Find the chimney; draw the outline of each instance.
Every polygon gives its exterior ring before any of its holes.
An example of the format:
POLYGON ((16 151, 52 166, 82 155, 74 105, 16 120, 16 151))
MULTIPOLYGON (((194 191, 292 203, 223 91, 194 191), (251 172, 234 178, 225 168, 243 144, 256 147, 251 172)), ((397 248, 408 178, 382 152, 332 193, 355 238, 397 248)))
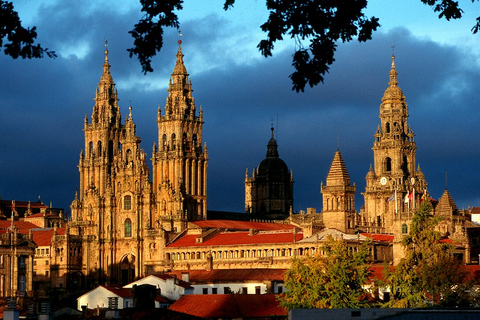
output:
POLYGON ((189 272, 182 272, 181 277, 182 281, 189 282, 190 282, 189 279, 189 272))

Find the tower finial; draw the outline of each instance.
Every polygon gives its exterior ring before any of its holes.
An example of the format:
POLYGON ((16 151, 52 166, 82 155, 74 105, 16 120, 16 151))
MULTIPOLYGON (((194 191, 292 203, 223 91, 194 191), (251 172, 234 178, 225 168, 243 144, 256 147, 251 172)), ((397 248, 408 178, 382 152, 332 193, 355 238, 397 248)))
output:
POLYGON ((397 78, 397 72, 395 68, 395 56, 392 51, 392 61, 390 74, 390 78, 389 85, 392 86, 397 86, 398 83, 397 78))
POLYGON ((108 61, 108 40, 105 40, 105 52, 104 50, 105 54, 105 61, 108 61))

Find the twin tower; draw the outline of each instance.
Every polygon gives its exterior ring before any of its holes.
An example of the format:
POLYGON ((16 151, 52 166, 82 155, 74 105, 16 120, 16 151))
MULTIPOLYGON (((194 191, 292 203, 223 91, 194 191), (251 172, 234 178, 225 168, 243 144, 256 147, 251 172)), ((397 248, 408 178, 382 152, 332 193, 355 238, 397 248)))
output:
POLYGON ((142 265, 153 272, 162 261, 160 251, 170 239, 168 234, 177 235, 186 229, 188 221, 206 219, 207 207, 207 169, 208 155, 206 146, 202 141, 203 113, 201 107, 197 113, 191 82, 183 61, 180 40, 175 63, 168 87, 168 95, 163 112, 159 108, 157 113, 158 143, 153 146, 152 164, 153 172, 151 181, 145 153, 140 148, 141 139, 137 136, 131 109, 123 125, 115 85, 111 75, 107 49, 103 66, 103 72, 96 92, 91 121, 86 117, 84 126, 85 140, 85 151, 81 152, 78 166, 80 175, 80 189, 71 205, 72 219, 68 225, 68 234, 77 236, 76 244, 83 257, 79 264, 80 272, 84 273, 93 271, 101 273, 96 278, 108 274, 114 279, 121 279, 121 283, 127 283, 143 273, 142 265))

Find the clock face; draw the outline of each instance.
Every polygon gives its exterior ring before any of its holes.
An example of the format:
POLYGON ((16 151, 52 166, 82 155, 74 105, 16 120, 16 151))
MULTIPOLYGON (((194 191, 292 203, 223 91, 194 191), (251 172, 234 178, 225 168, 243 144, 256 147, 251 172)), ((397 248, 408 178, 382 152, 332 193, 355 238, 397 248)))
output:
POLYGON ((381 185, 386 185, 387 181, 387 178, 386 177, 382 177, 380 180, 381 185))
POLYGON ((415 183, 415 178, 412 177, 411 180, 410 180, 412 185, 416 184, 415 183))

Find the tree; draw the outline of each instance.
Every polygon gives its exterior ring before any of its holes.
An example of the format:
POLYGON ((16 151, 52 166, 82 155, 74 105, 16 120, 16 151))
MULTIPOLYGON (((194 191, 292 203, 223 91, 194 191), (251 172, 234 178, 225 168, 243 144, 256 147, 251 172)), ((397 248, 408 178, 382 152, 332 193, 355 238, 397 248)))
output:
POLYGON ((450 244, 440 241, 440 233, 434 230, 439 220, 431 215, 431 203, 426 203, 414 214, 408 235, 403 238, 402 245, 405 250, 405 256, 393 270, 386 268, 385 286, 389 287, 391 292, 391 300, 385 304, 385 307, 408 308, 434 306, 446 306, 450 307, 469 306, 472 299, 468 289, 471 284, 468 279, 468 273, 460 260, 453 255, 453 248, 450 244))
POLYGON ((367 243, 358 247, 358 251, 351 251, 344 240, 335 240, 330 236, 322 248, 325 253, 324 257, 319 254, 294 259, 290 268, 285 272, 285 294, 279 297, 282 306, 289 309, 304 308, 357 308, 367 306, 366 293, 363 287, 367 282, 369 275, 369 265, 366 261, 369 252, 367 243))
MULTIPOLYGON (((363 12, 367 5, 367 0, 266 0, 266 7, 270 12, 268 20, 259 27, 267 34, 266 39, 260 41, 257 47, 265 57, 271 56, 276 42, 289 37, 295 40, 296 46, 292 61, 294 71, 290 76, 294 90, 303 92, 307 84, 312 87, 324 81, 324 77, 333 61, 338 41, 349 42, 355 38, 361 42, 370 40, 374 31, 380 26, 378 17, 366 17, 363 12)), ((137 56, 144 73, 152 72, 151 60, 163 47, 163 31, 165 27, 180 28, 180 23, 175 10, 183 10, 183 0, 139 0, 145 14, 129 33, 134 37, 134 47, 127 49, 131 57, 137 56)), ((5 53, 15 58, 19 56, 25 58, 42 57, 44 53, 54 57, 54 52, 32 43, 36 36, 36 28, 24 29, 11 3, 0 0, 1 7, 0 18, 0 49, 2 45, 2 40, 6 38, 11 42, 5 45, 5 53)), ((463 11, 456 0, 419 0, 438 13, 438 17, 448 20, 461 18, 463 11)), ((225 0, 224 10, 232 9, 236 0, 225 0)), ((480 29, 480 16, 471 30, 475 35, 480 29)))
POLYGON ((25 28, 21 25, 21 21, 11 2, 0 0, 0 48, 4 47, 4 53, 9 56, 15 59, 19 57, 24 58, 41 58, 45 54, 50 57, 56 57, 55 52, 47 49, 49 48, 42 48, 40 44, 33 44, 37 36, 36 27, 31 28, 25 28))
MULTIPOLYGON (((355 37, 361 42, 370 40, 373 32, 380 26, 378 17, 366 17, 363 11, 367 5, 367 0, 266 0, 266 6, 270 13, 268 20, 260 28, 267 33, 267 38, 260 41, 257 47, 265 57, 271 56, 275 42, 280 41, 286 36, 295 39, 296 47, 292 62, 295 71, 290 75, 294 90, 303 92, 307 84, 312 87, 324 81, 324 76, 329 70, 329 66, 335 61, 334 56, 338 41, 349 42, 355 37), (306 48, 303 44, 304 40, 309 43, 306 48)), ((130 57, 137 55, 144 73, 152 71, 151 59, 161 48, 163 44, 163 27, 179 27, 178 17, 172 10, 182 10, 183 0, 140 0, 144 16, 130 33, 135 38, 134 47, 129 49, 130 57)), ((461 18, 463 11, 455 0, 420 0, 425 4, 430 6, 439 14, 439 18, 444 18, 448 20, 461 18)), ((233 7, 235 0, 225 0, 224 9, 227 10, 233 7)), ((480 16, 472 30, 476 34, 480 28, 480 16)))

